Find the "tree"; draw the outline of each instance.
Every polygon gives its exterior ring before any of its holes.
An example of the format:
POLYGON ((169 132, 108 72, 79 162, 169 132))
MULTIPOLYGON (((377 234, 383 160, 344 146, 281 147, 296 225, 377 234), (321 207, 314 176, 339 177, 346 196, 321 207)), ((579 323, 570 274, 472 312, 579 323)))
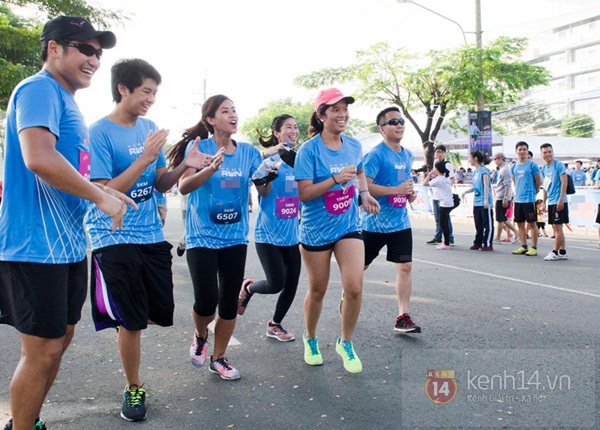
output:
POLYGON ((546 136, 557 135, 562 121, 554 119, 550 113, 548 105, 537 102, 529 102, 494 114, 493 119, 493 124, 494 130, 502 134, 531 135, 546 136))
MULTIPOLYGON (((270 128, 273 119, 277 116, 283 114, 288 114, 292 115, 298 124, 299 132, 299 137, 298 142, 302 143, 307 140, 309 123, 313 110, 313 103, 302 104, 298 102, 294 102, 289 98, 279 100, 270 102, 265 108, 261 109, 256 116, 245 121, 240 130, 241 134, 252 143, 258 143, 258 134, 257 129, 264 135, 268 135, 272 132, 270 128)), ((351 119, 348 126, 346 134, 351 135, 366 127, 363 121, 351 119)))
POLYGON ((357 51, 355 64, 344 67, 323 69, 296 78, 295 83, 306 88, 316 88, 337 83, 352 83, 355 87, 358 100, 372 106, 386 106, 391 104, 398 106, 420 136, 428 165, 433 165, 433 145, 444 122, 452 112, 467 111, 475 108, 478 94, 482 93, 486 102, 492 109, 495 103, 516 102, 521 96, 521 91, 537 85, 547 85, 550 76, 545 68, 527 63, 518 59, 526 46, 525 39, 501 37, 482 49, 471 46, 462 46, 453 50, 431 51, 421 57, 406 52, 405 48, 392 49, 386 42, 377 43, 366 50, 357 51), (417 115, 420 108, 426 115, 424 125, 419 125, 417 115), (479 76, 483 69, 483 81, 479 76))
POLYGON ((595 130, 595 124, 594 119, 590 115, 584 114, 574 114, 569 117, 563 118, 561 129, 561 136, 578 137, 585 137, 590 138, 594 136, 595 130))

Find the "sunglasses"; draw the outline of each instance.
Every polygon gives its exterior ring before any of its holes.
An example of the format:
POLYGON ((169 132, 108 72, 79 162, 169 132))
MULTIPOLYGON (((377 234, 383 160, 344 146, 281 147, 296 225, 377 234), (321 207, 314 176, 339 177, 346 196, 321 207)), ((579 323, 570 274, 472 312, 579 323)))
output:
POLYGON ((389 125, 393 126, 397 126, 398 124, 403 125, 405 124, 405 119, 403 118, 393 118, 388 121, 381 124, 381 126, 389 125))
POLYGON ((71 43, 63 42, 58 43, 63 46, 67 46, 76 48, 81 53, 89 57, 95 56, 99 61, 103 54, 103 48, 97 49, 92 46, 88 44, 85 44, 70 42, 71 43))

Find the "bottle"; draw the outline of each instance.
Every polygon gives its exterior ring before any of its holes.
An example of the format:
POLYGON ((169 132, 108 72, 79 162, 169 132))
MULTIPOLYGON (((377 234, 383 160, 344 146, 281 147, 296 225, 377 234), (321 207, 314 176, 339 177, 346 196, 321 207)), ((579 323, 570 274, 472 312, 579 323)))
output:
POLYGON ((272 170, 276 168, 281 164, 282 160, 278 153, 274 153, 276 154, 270 156, 263 160, 263 161, 259 167, 254 173, 251 178, 255 185, 265 185, 278 177, 277 173, 267 172, 267 170, 272 170))

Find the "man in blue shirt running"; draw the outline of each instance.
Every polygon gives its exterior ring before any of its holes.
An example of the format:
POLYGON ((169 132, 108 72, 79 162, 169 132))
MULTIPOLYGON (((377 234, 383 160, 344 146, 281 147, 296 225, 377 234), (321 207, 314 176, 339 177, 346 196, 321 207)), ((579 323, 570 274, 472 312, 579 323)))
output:
POLYGON ((5 429, 45 429, 39 418, 42 404, 58 373, 62 356, 71 342, 87 292, 86 236, 83 227, 83 219, 90 200, 106 215, 112 230, 121 226, 128 205, 137 206, 131 199, 102 185, 89 183, 89 163, 88 130, 74 97, 76 92, 89 86, 93 76, 99 67, 103 50, 114 47, 117 39, 112 32, 95 30, 89 22, 80 17, 60 16, 45 24, 41 36, 43 71, 20 82, 13 92, 7 108, 6 153, 5 164, 7 173, 4 186, 4 198, 0 211, 0 324, 10 324, 20 332, 21 358, 10 384, 12 418, 5 429))

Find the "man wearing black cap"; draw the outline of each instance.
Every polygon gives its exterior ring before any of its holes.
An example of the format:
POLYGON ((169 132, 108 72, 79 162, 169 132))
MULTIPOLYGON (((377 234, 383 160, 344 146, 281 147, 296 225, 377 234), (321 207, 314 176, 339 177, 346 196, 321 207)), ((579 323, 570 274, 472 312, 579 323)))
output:
POLYGON ((46 428, 38 418, 44 400, 58 372, 62 356, 73 337, 75 324, 79 321, 87 290, 86 236, 82 226, 89 200, 112 218, 113 229, 121 226, 127 203, 135 207, 135 203, 123 194, 89 182, 89 155, 87 127, 74 99, 75 91, 89 86, 93 75, 100 65, 101 49, 114 47, 116 40, 114 33, 97 31, 83 18, 62 16, 46 23, 41 36, 43 67, 41 72, 22 81, 14 90, 7 109, 6 150, 6 172, 3 203, 0 209, 0 323, 12 325, 21 333, 21 358, 10 384, 12 419, 4 429, 25 430, 46 428))

